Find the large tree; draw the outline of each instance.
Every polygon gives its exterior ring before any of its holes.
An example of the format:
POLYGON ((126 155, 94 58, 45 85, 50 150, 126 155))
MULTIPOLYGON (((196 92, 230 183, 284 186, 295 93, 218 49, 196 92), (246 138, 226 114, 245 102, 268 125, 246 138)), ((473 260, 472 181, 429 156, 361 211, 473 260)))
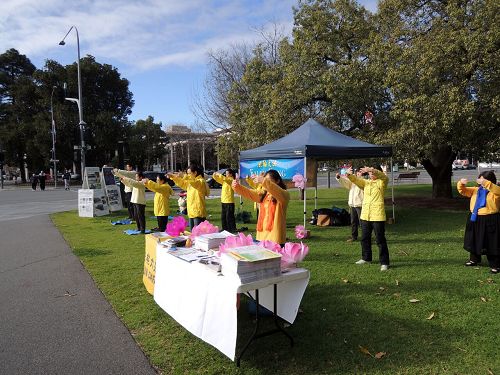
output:
POLYGON ((137 120, 129 129, 127 138, 129 146, 131 162, 135 165, 144 170, 151 170, 153 165, 157 163, 158 159, 160 161, 165 153, 166 137, 165 132, 161 129, 162 123, 155 123, 153 116, 149 116, 144 120, 137 120))
POLYGON ((433 179, 433 197, 451 197, 451 163, 458 151, 469 151, 480 157, 499 150, 500 88, 500 7, 495 0, 470 0, 456 1, 434 0, 384 0, 380 4, 377 20, 378 28, 371 50, 390 94, 392 105, 390 115, 395 121, 384 129, 385 136, 393 143, 398 154, 419 159, 433 179))

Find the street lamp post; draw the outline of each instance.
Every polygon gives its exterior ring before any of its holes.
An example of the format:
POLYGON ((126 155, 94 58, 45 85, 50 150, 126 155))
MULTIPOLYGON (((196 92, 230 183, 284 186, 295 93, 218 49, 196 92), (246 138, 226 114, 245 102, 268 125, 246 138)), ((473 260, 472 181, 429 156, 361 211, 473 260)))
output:
POLYGON ((54 166, 54 188, 57 188, 57 171, 56 162, 57 164, 56 155, 56 131, 54 118, 53 107, 53 97, 54 91, 56 88, 56 86, 53 86, 51 94, 51 98, 50 102, 51 108, 51 120, 52 126, 51 130, 52 136, 52 159, 54 166))
POLYGON ((79 36, 77 28, 74 26, 72 26, 67 33, 63 39, 59 43, 59 45, 65 45, 65 39, 73 28, 75 30, 77 39, 77 45, 78 55, 77 64, 78 86, 78 99, 74 98, 64 98, 67 100, 72 101, 77 103, 79 111, 79 123, 81 142, 81 149, 80 147, 81 155, 81 176, 83 181, 84 172, 85 168, 85 150, 84 127, 86 124, 83 120, 83 113, 82 90, 81 80, 80 63, 80 53, 79 36))

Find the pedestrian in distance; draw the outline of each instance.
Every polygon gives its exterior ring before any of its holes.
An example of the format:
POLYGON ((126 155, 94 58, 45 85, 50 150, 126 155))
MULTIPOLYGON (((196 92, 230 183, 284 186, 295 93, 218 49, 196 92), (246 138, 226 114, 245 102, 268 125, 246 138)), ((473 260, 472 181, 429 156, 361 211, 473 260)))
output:
POLYGON ((169 200, 170 196, 174 194, 172 189, 167 182, 167 177, 163 174, 159 174, 157 177, 156 182, 152 181, 145 177, 142 181, 147 188, 151 191, 155 192, 154 201, 154 214, 157 218, 158 227, 152 230, 155 231, 165 232, 168 221, 168 217, 170 213, 169 200))
POLYGON ((65 173, 63 175, 64 186, 65 190, 70 190, 70 184, 71 174, 69 170, 67 169, 65 169, 65 173))
POLYGON ((381 170, 371 167, 364 167, 359 170, 363 174, 368 173, 369 180, 353 175, 353 168, 348 168, 346 172, 349 180, 363 190, 364 194, 360 218, 362 233, 361 242, 362 254, 362 258, 355 263, 362 264, 371 263, 372 259, 372 250, 371 235, 374 230, 379 251, 379 260, 381 265, 380 270, 386 272, 390 264, 389 252, 385 235, 385 224, 386 218, 384 200, 385 192, 388 182, 388 178, 381 170))
POLYGON ((206 220, 207 215, 205 199, 210 194, 210 189, 204 177, 204 172, 202 167, 196 164, 191 164, 185 173, 170 173, 166 176, 175 182, 174 183, 182 189, 187 191, 187 212, 191 230, 195 226, 206 220))
POLYGON ((31 177, 32 189, 34 191, 36 191, 38 183, 38 174, 37 176, 34 172, 31 177))
POLYGON ((222 229, 231 232, 236 232, 235 210, 234 195, 234 191, 232 187, 232 183, 235 178, 235 173, 232 169, 228 168, 224 175, 217 173, 213 173, 213 179, 222 185, 221 198, 221 215, 222 229))
MULTIPOLYGON (((360 225, 360 221, 361 211, 363 200, 364 195, 363 190, 349 180, 346 175, 341 175, 340 173, 336 173, 336 179, 340 185, 349 191, 348 204, 350 208, 351 228, 351 237, 347 239, 347 242, 357 241, 358 237, 358 229, 360 225)), ((360 170, 355 171, 357 177, 361 178, 364 176, 360 170)))
POLYGON ((40 182, 40 190, 44 191, 45 189, 45 172, 42 170, 41 169, 39 176, 38 174, 38 178, 40 182))
POLYGON ((458 181, 457 185, 457 189, 460 194, 470 198, 470 212, 467 219, 464 238, 464 249, 470 253, 469 259, 464 266, 477 266, 481 261, 481 255, 486 254, 490 268, 491 273, 496 274, 500 272, 500 187, 496 185, 497 180, 493 171, 485 171, 480 173, 476 181, 478 186, 474 187, 466 187, 468 181, 464 178, 458 181))
POLYGON ((286 188, 282 178, 276 170, 269 170, 264 174, 253 176, 254 184, 262 186, 262 190, 249 189, 240 184, 238 179, 235 179, 232 184, 234 191, 244 197, 260 204, 259 212, 256 230, 256 239, 261 241, 267 239, 283 246, 286 241, 286 216, 290 195, 286 188))

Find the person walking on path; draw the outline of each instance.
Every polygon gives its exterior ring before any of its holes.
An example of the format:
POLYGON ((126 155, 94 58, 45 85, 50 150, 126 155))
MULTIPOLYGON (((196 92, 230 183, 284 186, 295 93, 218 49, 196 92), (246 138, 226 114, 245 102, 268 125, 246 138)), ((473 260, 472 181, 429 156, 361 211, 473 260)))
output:
POLYGON ((206 220, 207 215, 205 198, 209 195, 210 190, 203 176, 204 176, 203 167, 193 164, 186 170, 188 171, 185 175, 181 173, 171 174, 173 173, 167 174, 168 178, 172 179, 176 185, 187 192, 187 211, 191 230, 195 226, 206 220))
POLYGON ((67 169, 66 168, 64 175, 63 173, 64 186, 65 190, 70 190, 70 184, 71 174, 69 170, 67 169))
POLYGON ((146 227, 145 212, 146 202, 145 191, 145 187, 142 181, 144 177, 143 173, 138 171, 135 175, 135 180, 131 178, 125 177, 124 172, 128 172, 122 170, 114 169, 113 171, 116 176, 120 177, 122 183, 126 186, 130 187, 132 190, 130 201, 130 203, 133 209, 133 217, 136 222, 137 228, 142 234, 146 233, 145 232, 146 227))
POLYGON ((263 175, 254 176, 254 183, 262 185, 262 190, 249 189, 241 185, 237 179, 233 181, 232 186, 235 192, 248 199, 260 203, 259 215, 258 215, 256 239, 262 241, 267 239, 283 246, 286 241, 286 216, 290 195, 279 173, 275 170, 269 170, 263 175))
POLYGON ((40 188, 43 192, 45 190, 45 186, 46 178, 45 172, 42 170, 39 175, 40 188))
POLYGON ((222 185, 221 198, 221 215, 222 229, 231 232, 236 232, 235 211, 234 195, 234 191, 232 187, 232 183, 235 178, 235 172, 230 168, 226 170, 225 175, 217 173, 213 173, 213 179, 222 185))
MULTIPOLYGON (((132 220, 134 219, 134 207, 132 202, 131 204, 132 191, 132 187, 123 184, 124 186, 125 202, 127 206, 128 212, 128 218, 132 220)), ((131 163, 127 163, 126 166, 126 170, 120 170, 120 173, 125 177, 129 178, 134 179, 136 175, 136 172, 133 167, 131 163)))
POLYGON ((457 182, 457 189, 460 194, 470 198, 470 213, 467 219, 464 238, 464 249, 470 253, 470 257, 464 266, 475 266, 481 262, 481 256, 485 251, 489 264, 491 273, 496 274, 500 272, 500 188, 496 184, 497 179, 493 171, 485 171, 478 175, 477 181, 478 187, 467 187, 467 179, 463 178, 457 182))
POLYGON ((352 167, 347 170, 347 175, 349 180, 363 190, 364 194, 360 219, 362 232, 361 242, 362 252, 362 259, 358 260, 355 264, 363 264, 372 262, 372 249, 371 236, 373 230, 375 232, 376 240, 379 250, 379 259, 381 266, 380 271, 387 271, 390 264, 389 256, 389 252, 385 235, 385 222, 386 218, 384 200, 385 190, 388 183, 388 177, 381 171, 375 168, 365 167, 360 169, 361 174, 368 173, 369 180, 353 175, 352 167))
POLYGON ((31 177, 32 186, 32 190, 35 191, 36 191, 38 183, 38 174, 37 176, 34 172, 31 177))
POLYGON ((155 229, 161 232, 165 232, 168 221, 168 217, 170 213, 169 200, 170 196, 174 194, 173 190, 167 182, 167 177, 162 174, 158 174, 156 182, 152 181, 145 177, 142 181, 147 188, 155 193, 154 200, 154 214, 157 218, 158 227, 152 230, 154 231, 155 229))
MULTIPOLYGON (((341 175, 337 172, 336 179, 340 185, 349 191, 348 204, 350 208, 351 224, 351 237, 347 239, 347 242, 357 241, 358 237, 358 230, 360 223, 361 210, 364 196, 363 190, 359 188, 356 184, 352 183, 345 175, 341 175)), ((362 173, 357 169, 356 174, 357 177, 362 178, 362 173)))

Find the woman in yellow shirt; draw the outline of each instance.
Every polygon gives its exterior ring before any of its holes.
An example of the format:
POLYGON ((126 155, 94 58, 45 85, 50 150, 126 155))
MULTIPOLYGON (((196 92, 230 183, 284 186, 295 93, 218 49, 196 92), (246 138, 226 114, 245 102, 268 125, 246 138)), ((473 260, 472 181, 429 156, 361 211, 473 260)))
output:
POLYGON ((193 164, 187 169, 187 174, 168 174, 168 177, 173 180, 175 184, 187 192, 187 210, 191 229, 195 226, 206 220, 207 212, 206 213, 205 197, 209 195, 210 190, 204 178, 203 167, 193 164))
POLYGON ((485 250, 489 264, 492 273, 496 274, 500 272, 500 188, 496 184, 497 179, 493 171, 486 171, 481 173, 476 181, 479 187, 466 187, 467 179, 461 179, 457 184, 457 189, 460 194, 470 198, 470 213, 467 220, 464 238, 464 249, 470 253, 470 259, 464 266, 475 266, 481 262, 481 255, 485 250))
POLYGON ((362 234, 361 242, 362 252, 362 259, 358 260, 355 264, 363 264, 372 262, 372 252, 371 235, 373 230, 375 232, 376 240, 379 250, 379 259, 381 266, 380 271, 386 271, 389 266, 389 252, 385 235, 385 222, 386 218, 384 200, 385 190, 388 183, 388 178, 382 171, 375 168, 365 167, 360 169, 361 174, 368 173, 369 179, 367 180, 352 174, 353 172, 352 168, 347 169, 347 175, 349 180, 363 190, 364 193, 360 218, 362 234))
POLYGON ((262 185, 262 190, 257 190, 249 189, 239 184, 239 181, 235 179, 232 184, 234 191, 244 197, 260 204, 260 208, 258 218, 256 239, 261 241, 264 240, 271 240, 283 246, 286 241, 286 212, 290 197, 282 178, 276 170, 269 170, 263 175, 254 176, 254 183, 262 185))
POLYGON ((169 199, 172 194, 173 196, 173 190, 167 182, 167 177, 160 173, 157 177, 156 182, 150 180, 146 178, 142 180, 142 181, 147 188, 155 193, 154 200, 154 214, 157 218, 158 228, 156 229, 163 233, 166 229, 166 226, 168 222, 168 217, 170 213, 169 203, 169 199))
POLYGON ((218 173, 214 173, 213 177, 216 181, 222 185, 221 198, 221 215, 222 229, 231 232, 236 232, 235 213, 234 192, 232 188, 232 183, 235 178, 235 173, 232 169, 228 168, 224 175, 218 173))

